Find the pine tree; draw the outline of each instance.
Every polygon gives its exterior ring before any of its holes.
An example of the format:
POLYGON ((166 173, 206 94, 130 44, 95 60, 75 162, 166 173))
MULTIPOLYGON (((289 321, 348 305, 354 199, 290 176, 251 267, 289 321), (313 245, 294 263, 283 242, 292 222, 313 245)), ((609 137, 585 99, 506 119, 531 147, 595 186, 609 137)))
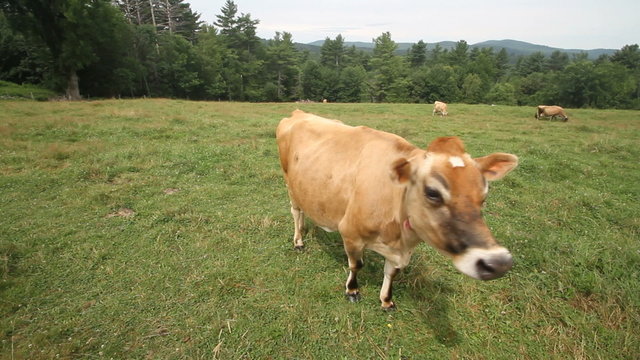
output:
POLYGON ((321 64, 335 69, 339 69, 344 66, 344 58, 346 50, 343 37, 340 34, 336 36, 335 40, 331 40, 331 39, 327 37, 321 48, 321 64))
POLYGON ((407 56, 410 66, 414 68, 419 67, 425 64, 426 60, 426 52, 427 44, 421 40, 417 43, 412 45, 408 51, 407 56))
POLYGON ((390 32, 386 32, 374 40, 373 56, 371 60, 372 75, 370 86, 371 93, 373 101, 382 102, 388 101, 397 102, 408 98, 408 81, 405 75, 405 67, 403 61, 399 56, 395 55, 398 45, 392 40, 390 32))
POLYGON ((569 58, 567 54, 556 50, 552 53, 550 57, 546 63, 546 69, 553 71, 560 71, 564 69, 569 63, 569 58))
POLYGON ((298 59, 298 53, 293 43, 291 34, 286 32, 283 33, 277 32, 272 40, 270 40, 266 49, 267 55, 267 65, 268 71, 275 78, 276 92, 276 99, 270 99, 279 101, 286 100, 291 100, 294 96, 294 92, 298 74, 299 73, 297 65, 298 59))

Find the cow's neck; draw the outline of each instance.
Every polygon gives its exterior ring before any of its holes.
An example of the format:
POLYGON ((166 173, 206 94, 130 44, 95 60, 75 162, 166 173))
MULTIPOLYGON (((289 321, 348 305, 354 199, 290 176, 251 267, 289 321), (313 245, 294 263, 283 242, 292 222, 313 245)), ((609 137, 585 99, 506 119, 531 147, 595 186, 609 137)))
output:
MULTIPOLYGON (((401 186, 397 184, 385 184, 393 187, 392 202, 389 215, 391 215, 391 218, 382 231, 383 241, 389 244, 400 242, 403 247, 409 246, 414 247, 420 240, 414 230, 407 212, 407 200, 409 185, 401 186)), ((411 159, 417 156, 423 156, 424 151, 416 147, 413 147, 402 154, 397 154, 407 159, 411 159)))
POLYGON ((396 198, 400 199, 399 203, 395 204, 395 217, 394 221, 399 225, 397 227, 399 231, 397 235, 399 241, 400 240, 406 244, 417 244, 420 240, 415 232, 409 216, 407 212, 407 207, 406 205, 407 201, 408 187, 403 187, 401 195, 396 198))

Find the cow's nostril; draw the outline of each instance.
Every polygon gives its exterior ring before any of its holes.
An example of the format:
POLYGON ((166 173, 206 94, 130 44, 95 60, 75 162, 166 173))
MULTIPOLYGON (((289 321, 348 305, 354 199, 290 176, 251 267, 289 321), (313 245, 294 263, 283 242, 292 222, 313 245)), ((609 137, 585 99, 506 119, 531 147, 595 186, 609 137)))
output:
POLYGON ((479 259, 476 264, 477 267, 482 278, 486 277, 491 278, 490 275, 494 273, 495 269, 483 259, 479 259))
POLYGON ((513 262, 511 256, 506 256, 502 257, 491 257, 487 259, 479 259, 476 263, 476 267, 479 277, 483 280, 490 280, 498 278, 504 275, 512 266, 513 262))
POLYGON ((506 274, 513 267, 513 258, 506 248, 499 247, 489 249, 477 248, 469 248, 461 255, 453 258, 454 264, 458 270, 467 275, 480 280, 490 280, 498 278, 506 274))

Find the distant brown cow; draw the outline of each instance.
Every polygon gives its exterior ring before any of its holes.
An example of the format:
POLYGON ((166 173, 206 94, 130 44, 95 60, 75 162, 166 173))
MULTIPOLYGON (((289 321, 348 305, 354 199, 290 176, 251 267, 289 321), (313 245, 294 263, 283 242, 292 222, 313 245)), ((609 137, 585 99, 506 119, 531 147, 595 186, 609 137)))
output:
POLYGON ((539 119, 542 117, 549 117, 552 119, 558 117, 562 118, 566 123, 569 119, 565 112, 563 108, 559 106, 555 106, 538 105, 536 114, 534 118, 539 119))
POLYGON ((434 114, 439 113, 442 115, 440 116, 445 116, 448 114, 447 111, 447 104, 443 102, 437 101, 434 102, 434 107, 432 115, 436 115, 434 114))

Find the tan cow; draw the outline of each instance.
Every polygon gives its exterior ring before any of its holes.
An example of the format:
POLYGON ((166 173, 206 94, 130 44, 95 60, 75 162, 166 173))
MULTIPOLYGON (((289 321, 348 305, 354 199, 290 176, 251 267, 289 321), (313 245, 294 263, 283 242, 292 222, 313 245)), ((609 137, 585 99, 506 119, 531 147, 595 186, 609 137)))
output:
POLYGON ((556 117, 561 117, 566 123, 569 119, 562 107, 553 105, 554 106, 538 105, 536 114, 534 118, 539 119, 542 117, 549 117, 554 120, 556 117))
POLYGON ((432 115, 435 115, 436 113, 440 113, 442 117, 447 115, 447 104, 443 102, 437 101, 435 101, 432 115))
POLYGON ((276 135, 281 164, 290 199, 294 225, 294 248, 303 248, 302 234, 305 214, 326 231, 339 231, 347 254, 350 271, 346 284, 346 293, 351 302, 360 299, 356 274, 363 266, 363 251, 368 248, 385 257, 384 276, 380 297, 383 309, 390 309, 395 306, 392 300, 392 282, 397 273, 408 264, 415 247, 422 242, 426 242, 453 260, 454 265, 463 273, 476 279, 489 280, 503 276, 512 266, 512 256, 506 248, 498 245, 484 221, 481 212, 488 190, 488 181, 499 179, 516 167, 518 160, 515 155, 498 153, 475 159, 465 152, 463 144, 457 137, 436 138, 424 151, 396 135, 361 126, 355 127, 297 110, 288 118, 284 118, 277 127, 276 135))

